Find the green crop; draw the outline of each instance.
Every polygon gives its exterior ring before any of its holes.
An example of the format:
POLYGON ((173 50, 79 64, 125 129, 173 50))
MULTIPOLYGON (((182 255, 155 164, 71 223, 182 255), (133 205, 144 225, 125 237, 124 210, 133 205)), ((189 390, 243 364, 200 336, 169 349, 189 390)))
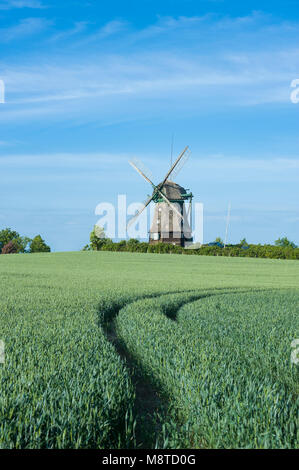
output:
POLYGON ((159 386, 182 422, 183 434, 175 441, 175 446, 218 447, 264 448, 297 447, 299 442, 298 420, 299 400, 298 394, 299 368, 290 364, 290 344, 299 331, 299 292, 284 292, 225 292, 219 293, 206 291, 199 294, 192 293, 171 295, 131 303, 120 311, 116 321, 118 333, 131 353, 143 368, 149 379, 159 386), (200 300, 193 302, 196 295, 200 300))
POLYGON ((298 296, 299 264, 292 261, 144 254, 97 252, 6 255, 0 256, 0 338, 5 344, 5 363, 0 365, 0 448, 110 448, 160 445, 166 447, 298 447, 298 366, 290 364, 290 342, 298 336, 298 296), (140 429, 150 413, 136 404, 136 376, 146 384, 151 382, 164 404, 163 415, 151 424, 154 437, 146 443, 140 429))

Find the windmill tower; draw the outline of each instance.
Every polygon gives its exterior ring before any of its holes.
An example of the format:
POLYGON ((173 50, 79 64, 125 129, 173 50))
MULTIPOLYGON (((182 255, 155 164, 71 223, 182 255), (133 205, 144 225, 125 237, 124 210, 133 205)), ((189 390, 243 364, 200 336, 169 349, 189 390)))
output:
POLYGON ((156 243, 163 242, 183 246, 193 241, 192 234, 192 202, 193 194, 181 186, 170 179, 176 176, 186 161, 190 154, 189 147, 187 146, 172 165, 161 183, 155 185, 147 175, 133 161, 129 161, 132 167, 153 187, 153 193, 148 198, 141 209, 129 220, 127 227, 134 223, 139 216, 143 211, 152 201, 156 204, 153 219, 149 233, 149 243, 156 243), (187 202, 189 206, 186 208, 187 202))

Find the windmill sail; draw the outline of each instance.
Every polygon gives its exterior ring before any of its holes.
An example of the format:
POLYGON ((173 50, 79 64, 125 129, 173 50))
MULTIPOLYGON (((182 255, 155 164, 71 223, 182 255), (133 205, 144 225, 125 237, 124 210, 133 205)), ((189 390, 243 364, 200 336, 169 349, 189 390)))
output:
POLYGON ((139 159, 135 158, 129 161, 129 162, 133 168, 137 171, 144 177, 149 181, 152 180, 153 177, 151 172, 139 159))
POLYGON ((162 187, 164 184, 170 176, 173 171, 176 167, 181 159, 185 153, 189 148, 187 145, 185 148, 178 157, 164 178, 163 182, 161 184, 162 187))
POLYGON ((173 179, 176 178, 189 158, 191 152, 189 148, 183 155, 179 161, 176 167, 172 170, 171 174, 171 178, 173 179))
POLYGON ((150 230, 149 243, 163 242, 170 243, 177 245, 185 246, 185 242, 192 242, 192 228, 188 221, 188 215, 185 210, 185 201, 192 200, 193 195, 181 186, 169 179, 172 176, 177 175, 187 160, 190 154, 188 145, 177 158, 165 176, 162 182, 156 185, 152 182, 151 172, 140 162, 137 159, 129 161, 130 165, 153 187, 153 194, 146 200, 142 208, 134 214, 128 222, 127 229, 132 225, 152 201, 156 203, 154 219, 150 230))
POLYGON ((153 198, 153 196, 151 196, 145 201, 143 207, 135 214, 129 220, 127 224, 127 229, 135 222, 140 215, 146 208, 149 205, 153 198))
POLYGON ((140 174, 143 178, 153 186, 155 186, 152 182, 149 176, 146 175, 136 164, 133 160, 129 160, 129 164, 140 174))

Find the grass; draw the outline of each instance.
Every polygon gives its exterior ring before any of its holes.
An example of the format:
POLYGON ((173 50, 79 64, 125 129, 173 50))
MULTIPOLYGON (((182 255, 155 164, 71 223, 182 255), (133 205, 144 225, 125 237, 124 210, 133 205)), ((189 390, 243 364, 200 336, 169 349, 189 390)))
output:
POLYGON ((290 344, 299 328, 298 312, 299 308, 299 292, 267 291, 232 292, 223 290, 221 294, 209 291, 197 295, 200 300, 194 301, 194 293, 166 296, 134 302, 121 309, 117 318, 117 330, 129 350, 143 368, 149 379, 159 387, 170 402, 177 416, 165 423, 169 429, 175 429, 175 421, 181 421, 183 425, 170 435, 174 447, 188 446, 218 448, 280 448, 295 447, 299 441, 298 416, 299 403, 298 392, 299 369, 290 365, 290 344))
POLYGON ((147 446, 176 447, 298 447, 298 367, 290 363, 290 341, 299 336, 298 311, 299 262, 294 261, 209 257, 101 252, 62 253, 0 256, 0 278, 2 289, 0 304, 0 338, 5 341, 6 363, 0 366, 0 448, 76 448, 91 447, 106 448, 147 446), (142 382, 151 384, 164 403, 163 414, 149 425, 153 428, 142 434, 139 427, 146 427, 146 412, 140 409, 142 400, 135 395, 146 389, 142 382), (113 324, 125 354, 121 355, 107 334, 107 328, 113 324), (139 392, 134 377, 140 377, 139 392))

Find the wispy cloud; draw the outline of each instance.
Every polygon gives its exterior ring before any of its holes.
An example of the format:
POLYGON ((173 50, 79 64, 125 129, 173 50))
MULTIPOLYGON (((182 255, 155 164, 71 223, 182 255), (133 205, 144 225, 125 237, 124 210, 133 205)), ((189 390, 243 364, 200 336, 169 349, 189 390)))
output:
POLYGON ((0 37, 2 41, 8 42, 14 40, 20 39, 25 37, 37 34, 44 30, 50 23, 49 21, 43 18, 26 18, 21 20, 18 24, 7 28, 0 29, 0 37))
POLYGON ((40 66, 32 65, 3 67, 2 76, 5 80, 7 91, 10 95, 9 103, 32 103, 71 100, 125 94, 135 96, 151 96, 163 93, 164 99, 174 93, 187 95, 192 91, 193 97, 215 100, 241 105, 289 101, 289 85, 294 64, 293 59, 281 70, 279 57, 272 53, 268 56, 256 54, 253 60, 250 55, 243 55, 243 59, 236 64, 234 59, 222 57, 214 62, 208 62, 199 56, 186 58, 170 53, 145 53, 141 55, 113 56, 104 54, 95 58, 85 59, 81 64, 66 60, 63 65, 52 65, 44 63, 40 66), (227 94, 222 96, 225 88, 227 94))
POLYGON ((143 39, 147 39, 167 33, 176 32, 180 30, 188 29, 191 30, 195 28, 197 30, 205 24, 205 22, 209 22, 214 16, 210 14, 205 14, 207 15, 188 17, 184 16, 180 16, 176 18, 168 16, 166 17, 158 17, 157 23, 149 25, 142 29, 132 34, 132 37, 137 40, 143 39))
MULTIPOLYGON (((212 170, 211 174, 212 178, 217 172, 222 176, 224 170, 230 172, 235 169, 240 175, 239 170, 252 170, 264 175, 275 175, 285 172, 292 176, 292 172, 299 169, 299 156, 291 157, 270 157, 252 158, 239 156, 221 155, 212 155, 204 156, 196 154, 192 156, 192 171, 198 174, 197 170, 200 169, 203 171, 212 170)), ((128 158, 132 159, 135 155, 124 153, 107 153, 94 152, 90 153, 61 153, 27 154, 6 154, 0 155, 1 165, 10 166, 20 165, 57 168, 74 165, 78 168, 99 166, 101 168, 107 168, 117 163, 124 163, 129 170, 131 171, 127 164, 128 158)), ((161 167, 161 159, 163 155, 152 155, 146 154, 138 157, 148 165, 152 165, 153 169, 161 167)), ((299 175, 296 176, 298 180, 299 175)))
POLYGON ((79 41, 75 43, 75 47, 84 47, 86 44, 91 43, 100 42, 126 30, 128 24, 126 21, 118 20, 113 20, 108 22, 100 28, 93 32, 88 34, 83 38, 79 41))
MULTIPOLYGON (((200 177, 201 182, 208 182, 224 184, 232 183, 236 184, 252 182, 255 186, 262 182, 278 182, 277 188, 279 188, 279 184, 286 182, 299 182, 299 156, 295 155, 291 158, 288 156, 276 156, 270 155, 266 157, 248 156, 243 155, 235 156, 225 154, 221 155, 202 155, 193 150, 190 164, 186 164, 184 168, 180 173, 180 177, 184 177, 188 176, 188 184, 196 186, 200 177)), ((151 168, 154 174, 158 174, 160 170, 162 157, 153 155, 142 157, 142 161, 151 168)))
POLYGON ((49 41, 57 41, 67 39, 81 33, 85 31, 87 26, 89 23, 86 21, 81 21, 79 22, 75 22, 74 27, 70 29, 65 31, 59 32, 51 37, 49 41))
POLYGON ((117 33, 121 31, 126 27, 127 23, 127 22, 117 20, 113 20, 105 24, 96 34, 100 37, 105 37, 110 36, 117 33))
MULTIPOLYGON (((65 48, 56 55, 45 52, 31 63, 28 59, 26 64, 2 64, 2 77, 5 81, 7 92, 6 108, 2 107, 0 120, 27 116, 34 117, 47 114, 72 112, 74 117, 79 112, 83 120, 85 111, 91 119, 93 109, 98 108, 98 114, 107 113, 107 107, 102 104, 109 99, 115 110, 120 96, 130 99, 127 116, 139 110, 150 113, 153 106, 159 111, 159 98, 170 103, 178 102, 182 108, 194 110, 208 106, 252 106, 277 103, 290 103, 290 83, 299 68, 298 48, 293 45, 286 47, 277 40, 277 29, 273 37, 264 36, 272 45, 265 47, 260 42, 260 30, 272 22, 271 17, 255 13, 249 16, 237 18, 220 18, 210 15, 199 17, 159 18, 156 23, 134 32, 132 26, 121 20, 113 20, 91 33, 87 21, 76 22, 73 28, 59 32, 49 38, 55 48, 57 42, 80 35, 78 41, 65 48), (200 39, 202 35, 212 38, 209 52, 202 50, 200 39), (239 44, 239 34, 245 34, 246 30, 250 38, 239 44), (216 35, 221 43, 221 48, 214 44, 215 28, 220 30, 216 35), (88 51, 85 45, 93 41, 93 48, 88 51), (118 41, 107 40, 115 35, 118 41), (251 28, 252 24, 259 26, 256 30, 251 28), (147 100, 146 108, 140 100, 147 100), (106 39, 105 46, 98 48, 106 39), (163 38, 163 31, 168 33, 163 38), (117 37, 121 33, 121 41, 117 37)), ((48 21, 41 18, 27 18, 15 26, 0 30, 0 37, 8 41, 39 32, 48 26, 48 21)), ((276 23, 275 28, 281 27, 281 37, 287 36, 284 23, 276 23)))
POLYGON ((6 154, 0 155, 0 159, 2 167, 12 167, 17 165, 19 167, 51 168, 58 169, 59 173, 62 167, 69 169, 73 166, 80 170, 83 168, 90 168, 92 172, 95 166, 103 169, 107 169, 117 163, 125 162, 126 166, 129 158, 133 156, 125 153, 102 153, 98 152, 86 153, 63 153, 59 152, 57 153, 18 154, 6 154))
POLYGON ((229 170, 250 170, 261 171, 266 174, 269 172, 273 174, 276 173, 286 172, 299 169, 299 157, 289 158, 284 157, 266 158, 252 158, 232 157, 228 157, 224 155, 212 155, 204 158, 199 158, 197 165, 204 169, 213 170, 217 169, 222 170, 226 169, 229 170))
POLYGON ((46 8, 40 1, 36 0, 1 0, 0 3, 0 10, 20 9, 24 8, 39 9, 46 8))

